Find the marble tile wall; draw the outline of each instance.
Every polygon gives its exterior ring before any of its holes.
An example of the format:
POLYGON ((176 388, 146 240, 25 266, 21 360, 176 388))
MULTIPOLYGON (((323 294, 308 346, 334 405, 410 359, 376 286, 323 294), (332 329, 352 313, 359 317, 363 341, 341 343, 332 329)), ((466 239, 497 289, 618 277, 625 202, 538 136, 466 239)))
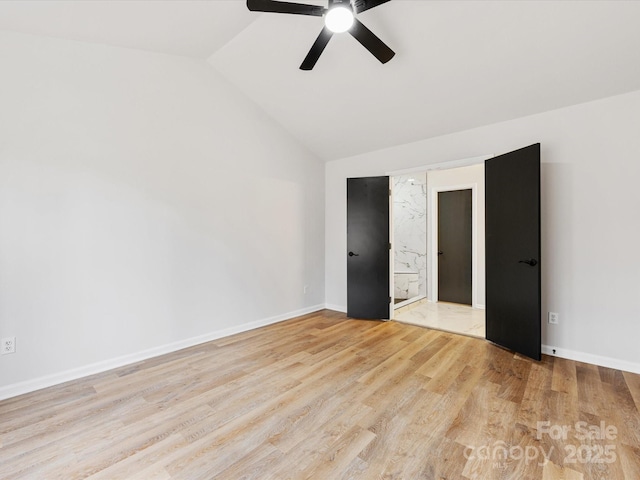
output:
POLYGON ((427 247, 426 243, 427 227, 427 196, 426 173, 418 173, 393 177, 393 190, 394 194, 393 215, 394 236, 393 240, 394 248, 394 273, 407 272, 414 272, 418 274, 418 294, 423 296, 427 294, 426 275, 426 259, 427 247))
POLYGON ((394 272, 394 299, 409 299, 419 295, 419 272, 411 273, 400 273, 394 272))

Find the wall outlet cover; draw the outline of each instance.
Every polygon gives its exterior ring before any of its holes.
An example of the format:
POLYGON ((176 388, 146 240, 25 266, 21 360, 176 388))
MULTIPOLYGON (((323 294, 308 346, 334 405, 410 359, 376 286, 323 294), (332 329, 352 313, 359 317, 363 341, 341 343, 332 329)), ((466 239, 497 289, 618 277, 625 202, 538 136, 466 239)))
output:
POLYGON ((16 342, 15 337, 5 337, 0 340, 1 349, 0 353, 4 355, 5 354, 10 354, 15 353, 15 348, 16 342))

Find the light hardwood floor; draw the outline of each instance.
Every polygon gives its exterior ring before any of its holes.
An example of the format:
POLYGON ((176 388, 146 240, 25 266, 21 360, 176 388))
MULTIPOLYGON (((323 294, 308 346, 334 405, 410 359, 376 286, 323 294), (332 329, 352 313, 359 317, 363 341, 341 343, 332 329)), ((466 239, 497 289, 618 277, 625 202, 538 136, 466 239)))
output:
POLYGON ((607 479, 640 479, 640 375, 545 356, 540 363, 517 356, 481 340, 394 322, 352 321, 341 314, 325 311, 223 339, 94 376, 0 402, 0 478, 59 479, 319 479, 607 479), (581 428, 603 426, 609 438, 580 438, 581 428))

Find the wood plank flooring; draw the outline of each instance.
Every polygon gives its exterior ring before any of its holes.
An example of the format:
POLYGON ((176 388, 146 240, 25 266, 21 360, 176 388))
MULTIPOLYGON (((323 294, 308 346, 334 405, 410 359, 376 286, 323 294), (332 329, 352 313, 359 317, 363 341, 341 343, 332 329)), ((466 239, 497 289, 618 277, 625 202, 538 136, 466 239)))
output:
POLYGON ((580 479, 587 480, 640 479, 640 375, 545 356, 542 362, 533 362, 481 340, 399 323, 352 320, 336 312, 323 311, 0 402, 0 478, 5 479, 315 479, 519 479, 580 479))

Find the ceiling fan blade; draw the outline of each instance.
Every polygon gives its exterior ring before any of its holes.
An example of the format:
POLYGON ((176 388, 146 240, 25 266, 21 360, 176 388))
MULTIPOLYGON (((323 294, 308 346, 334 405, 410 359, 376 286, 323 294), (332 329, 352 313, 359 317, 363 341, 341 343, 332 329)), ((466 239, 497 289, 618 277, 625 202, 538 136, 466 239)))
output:
POLYGON ((353 0, 353 5, 354 11, 358 14, 375 7, 376 7, 387 2, 391 0, 353 0))
POLYGON ((348 32, 368 50, 382 63, 386 63, 394 57, 395 53, 383 42, 357 19, 354 19, 354 24, 348 32))
POLYGON ((303 62, 300 67, 301 70, 312 70, 329 41, 334 34, 325 26, 317 38, 303 62))
POLYGON ((281 13, 305 15, 318 16, 322 17, 324 14, 326 9, 321 6, 310 5, 288 2, 272 0, 247 0, 247 6, 250 11, 281 13))

